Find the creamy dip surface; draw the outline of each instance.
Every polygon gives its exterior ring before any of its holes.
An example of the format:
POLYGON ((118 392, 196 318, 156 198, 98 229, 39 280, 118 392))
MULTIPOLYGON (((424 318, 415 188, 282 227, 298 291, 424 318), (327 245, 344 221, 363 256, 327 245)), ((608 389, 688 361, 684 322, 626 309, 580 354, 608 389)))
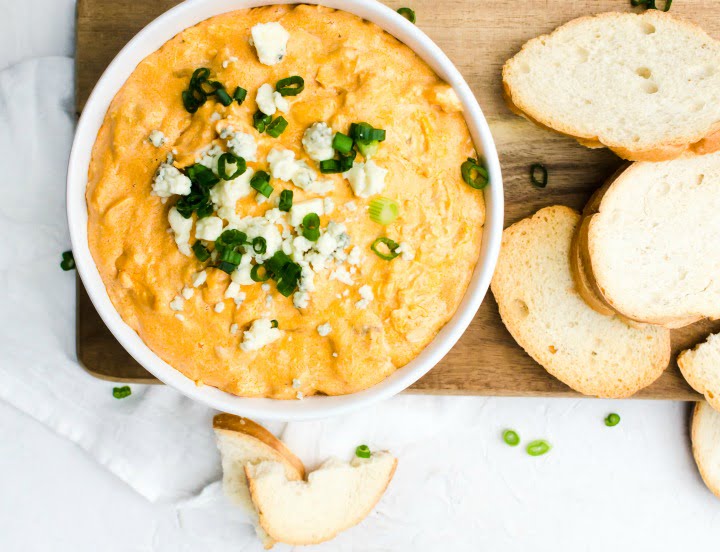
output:
POLYGON ((376 384, 417 356, 458 309, 479 255, 485 213, 482 192, 465 184, 459 166, 476 154, 456 95, 415 53, 378 27, 351 14, 321 7, 300 5, 265 7, 222 14, 183 31, 139 64, 112 102, 94 146, 87 190, 89 245, 112 302, 122 317, 160 357, 194 381, 243 396, 295 399, 319 393, 334 395, 356 392, 376 384), (199 221, 195 212, 185 219, 172 207, 189 192, 188 167, 200 162, 217 173, 219 156, 228 150, 243 153, 248 169, 243 175, 212 187, 213 213, 199 221), (338 132, 349 135, 351 123, 364 122, 387 133, 370 160, 358 153, 351 173, 321 174, 317 158, 328 157, 328 138, 338 132), (196 68, 209 68, 208 82, 218 81, 231 96, 238 86, 248 91, 244 101, 226 106, 213 95, 192 114, 181 99, 196 68), (280 293, 275 278, 261 283, 247 278, 250 270, 280 250, 303 270, 296 289, 288 297, 280 293), (264 240, 267 251, 259 253, 248 244, 236 250, 243 258, 230 274, 218 267, 217 234, 230 228, 264 240), (277 138, 253 127, 258 101, 289 123, 277 138), (399 206, 397 218, 386 226, 370 219, 370 204, 380 198, 392 199, 399 206), (293 75, 304 78, 304 90, 295 96, 274 94, 276 82, 293 75), (319 241, 304 239, 305 226, 293 226, 309 212, 320 215, 319 241), (267 199, 248 185, 252 174, 268 171, 273 191, 267 199), (391 261, 381 258, 370 247, 381 236, 400 246, 391 261), (278 209, 281 191, 293 190, 293 209, 288 213, 278 209), (191 248, 198 238, 212 257, 202 263, 191 248), (277 21, 287 36, 277 26, 255 27, 277 21))

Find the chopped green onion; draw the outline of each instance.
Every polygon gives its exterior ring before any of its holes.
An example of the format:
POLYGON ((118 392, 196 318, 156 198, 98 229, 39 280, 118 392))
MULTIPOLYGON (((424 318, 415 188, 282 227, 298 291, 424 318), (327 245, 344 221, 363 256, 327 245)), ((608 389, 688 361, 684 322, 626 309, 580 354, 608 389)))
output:
POLYGON ((128 386, 121 387, 114 387, 112 391, 113 397, 117 399, 122 399, 127 397, 132 394, 131 388, 128 386))
POLYGON ((395 259, 400 253, 396 251, 399 247, 399 244, 392 240, 386 237, 380 237, 373 242, 370 247, 372 251, 382 259, 389 261, 395 259), (380 244, 384 244, 388 248, 389 253, 385 253, 379 250, 378 247, 380 244))
POLYGON ((536 440, 529 443, 526 448, 527 453, 532 456, 538 456, 543 455, 550 451, 552 447, 547 441, 543 440, 536 440))
POLYGON ((181 197, 178 201, 175 206, 180 215, 187 219, 191 217, 193 212, 203 209, 210 200, 208 191, 201 190, 197 184, 193 184, 193 189, 189 195, 181 197))
POLYGON ((281 192, 280 197, 279 205, 278 207, 280 211, 289 212, 292 207, 293 201, 293 191, 286 189, 281 192))
POLYGON ((208 190, 218 183, 221 179, 215 175, 211 169, 201 164, 197 163, 187 168, 186 171, 188 177, 193 182, 198 184, 203 190, 208 190))
POLYGON ((533 185, 539 188, 546 188, 548 181, 548 173, 547 168, 543 165, 539 163, 531 164, 530 171, 530 175, 531 181, 533 185), (539 171, 540 178, 536 177, 539 171))
POLYGON ((294 292, 297 287, 302 270, 300 266, 292 261, 289 256, 282 251, 277 251, 265 264, 268 270, 277 283, 277 288, 280 293, 286 297, 289 297, 294 292))
POLYGON ((364 157, 369 158, 376 154, 379 148, 379 142, 376 140, 368 142, 357 142, 357 147, 359 151, 364 157))
POLYGON ((461 172, 463 180, 471 187, 475 189, 483 189, 489 184, 489 178, 487 170, 481 165, 478 160, 469 157, 461 166, 461 172))
POLYGON ((269 183, 270 176, 267 172, 263 171, 259 171, 254 174, 250 182, 250 186, 263 196, 268 197, 272 194, 273 188, 269 183))
POLYGON ((506 444, 510 446, 517 446, 520 442, 520 438, 517 432, 513 430, 505 430, 503 433, 503 439, 506 444))
POLYGON ((397 13, 401 15, 414 24, 416 23, 416 16, 415 11, 411 9, 406 7, 402 7, 397 10, 397 13))
POLYGON ((283 117, 279 116, 269 124, 266 128, 266 133, 271 136, 275 138, 279 137, 284 131, 287 128, 288 124, 287 120, 283 117))
POLYGON ((233 94, 233 98, 238 104, 242 104, 246 98, 247 96, 247 90, 243 88, 238 86, 233 94))
POLYGON ((259 133, 264 133, 268 124, 270 124, 273 118, 259 110, 253 115, 253 125, 259 133))
POLYGON ((213 214, 214 210, 214 206, 210 203, 205 203, 198 208, 196 212, 198 218, 200 219, 205 218, 213 214))
POLYGON ((332 143, 332 147, 337 151, 344 153, 348 153, 352 150, 353 144, 353 140, 351 137, 339 132, 335 134, 332 143))
POLYGON ((204 82, 209 78, 211 72, 209 68, 202 67, 195 70, 191 76, 190 85, 191 87, 195 87, 204 82))
MULTIPOLYGON (((660 10, 656 4, 656 0, 631 0, 631 6, 643 6, 647 9, 653 9, 660 10)), ((669 11, 672 4, 672 0, 665 0, 664 8, 660 11, 666 12, 669 11)))
POLYGON ((257 264, 252 267, 250 274, 251 279, 255 282, 263 282, 267 281, 270 277, 270 273, 268 271, 266 265, 257 264), (261 268, 263 271, 262 275, 260 272, 261 268))
POLYGON ((228 152, 221 155, 218 160, 218 174, 221 179, 227 181, 233 180, 243 174, 246 170, 246 162, 244 158, 236 156, 232 153, 228 152), (228 175, 226 171, 226 164, 232 164, 236 165, 236 170, 232 174, 228 175))
POLYGON ((369 215, 372 221, 384 225, 392 223, 399 215, 399 206, 394 200, 384 197, 380 197, 372 200, 369 205, 369 215))
POLYGON ((223 248, 220 252, 219 259, 221 262, 225 262, 230 263, 235 265, 239 265, 242 259, 242 254, 239 252, 231 248, 223 248))
POLYGON ((280 93, 283 96, 295 96, 301 93, 304 89, 304 79, 299 76, 292 76, 290 77, 279 80, 276 85, 276 91, 280 93))
POLYGON ((206 102, 207 98, 206 94, 200 90, 194 89, 183 91, 181 95, 184 107, 189 113, 193 114, 206 102))
POLYGON ((344 154, 340 153, 339 158, 340 171, 345 172, 351 169, 353 165, 355 159, 358 153, 353 149, 348 154, 344 154))
POLYGON ((342 169, 340 161, 333 159, 328 160, 324 160, 319 163, 319 168, 321 173, 326 174, 331 174, 344 172, 342 169))
POLYGON ((304 237, 310 241, 314 242, 318 240, 320 236, 320 220, 319 216, 315 213, 309 213, 303 218, 302 227, 302 233, 304 237))
POLYGON ((257 254, 261 255, 265 253, 267 249, 267 244, 265 238, 258 236, 253 239, 252 244, 253 251, 257 254))
POLYGON ((354 138, 356 142, 369 142, 376 141, 383 142, 386 138, 386 131, 381 129, 376 129, 367 123, 364 122, 360 123, 352 123, 350 127, 350 135, 354 138))
POLYGON ((208 260, 211 255, 207 247, 202 244, 200 239, 193 244, 192 249, 196 257, 200 262, 204 262, 208 260))
POLYGON ((221 261, 218 266, 218 269, 228 274, 232 274, 237 268, 238 265, 227 261, 221 261))
POLYGON ((68 271, 72 270, 76 268, 74 257, 72 251, 66 251, 62 253, 62 260, 60 264, 62 271, 68 271))
POLYGON ((606 417, 604 421, 606 426, 611 427, 618 425, 620 423, 621 419, 619 415, 615 413, 611 413, 606 417))
POLYGON ((272 321, 271 319, 271 328, 278 328, 279 326, 279 324, 277 320, 273 319, 272 321))
POLYGON ((218 88, 215 93, 218 100, 222 105, 227 106, 231 105, 234 101, 233 99, 224 88, 218 88))
POLYGON ((247 236, 245 233, 235 229, 230 229, 224 231, 218 238, 216 241, 216 247, 226 248, 228 247, 233 248, 247 243, 247 236))
POLYGON ((366 459, 371 457, 371 452, 370 448, 366 445, 365 446, 364 444, 357 447, 355 452, 357 457, 364 458, 366 459))

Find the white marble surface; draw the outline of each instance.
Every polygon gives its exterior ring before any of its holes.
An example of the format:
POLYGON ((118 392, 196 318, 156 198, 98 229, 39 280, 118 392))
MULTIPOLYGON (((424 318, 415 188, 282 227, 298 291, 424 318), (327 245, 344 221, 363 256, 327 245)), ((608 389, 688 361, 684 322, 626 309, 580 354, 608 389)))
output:
MULTIPOLYGON (((716 546, 720 535, 720 503, 702 485, 690 455, 687 427, 689 407, 677 402, 399 397, 375 411, 327 421, 290 424, 282 436, 311 465, 329 454, 345 455, 360 441, 392 449, 401 460, 393 485, 375 513, 362 524, 321 550, 436 550, 446 546, 456 550, 667 550, 678 547, 716 546), (506 427, 516 428, 524 439, 548 438, 555 447, 545 458, 532 458, 503 444, 498 435, 506 427), (601 420, 611 410, 623 416, 620 426, 607 429, 601 420)), ((100 465, 82 449, 7 404, 0 402, 0 551, 122 551, 259 550, 241 516, 218 499, 216 485, 188 503, 150 503, 100 465)), ((0 70, 37 56, 72 55, 72 25, 75 3, 71 0, 0 0, 3 16, 0 25, 0 70)), ((55 355, 54 343, 40 342, 36 345, 55 355)), ((1 265, 0 282, 5 277, 6 265, 1 265)), ((46 138, 43 147, 54 147, 46 138)))

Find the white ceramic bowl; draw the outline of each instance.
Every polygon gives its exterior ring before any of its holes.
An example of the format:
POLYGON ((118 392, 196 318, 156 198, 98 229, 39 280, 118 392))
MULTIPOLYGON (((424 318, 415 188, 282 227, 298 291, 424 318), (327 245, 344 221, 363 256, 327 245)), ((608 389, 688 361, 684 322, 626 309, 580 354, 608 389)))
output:
POLYGON ((407 45, 429 64, 439 76, 453 86, 463 105, 467 123, 478 151, 486 159, 491 185, 484 190, 487 214, 479 260, 464 298, 457 312, 419 356, 382 382, 365 391, 343 396, 313 396, 301 401, 246 398, 238 397, 209 386, 199 386, 157 356, 121 318, 111 303, 89 249, 87 235, 87 211, 85 192, 92 147, 110 102, 140 61, 160 47, 179 32, 212 16, 234 10, 272 4, 299 3, 292 0, 187 0, 149 24, 123 48, 104 73, 91 94, 79 122, 70 157, 67 181, 67 208, 73 251, 78 270, 88 294, 104 322, 123 346, 140 364, 165 383, 174 387, 189 397, 222 411, 263 419, 296 420, 324 417, 354 410, 401 392, 433 368, 453 346, 468 327, 487 292, 498 257, 503 227, 503 187, 497 152, 486 120, 471 90, 459 72, 438 46, 414 25, 388 7, 374 0, 304 0, 309 4, 318 4, 347 11, 375 23, 407 45))

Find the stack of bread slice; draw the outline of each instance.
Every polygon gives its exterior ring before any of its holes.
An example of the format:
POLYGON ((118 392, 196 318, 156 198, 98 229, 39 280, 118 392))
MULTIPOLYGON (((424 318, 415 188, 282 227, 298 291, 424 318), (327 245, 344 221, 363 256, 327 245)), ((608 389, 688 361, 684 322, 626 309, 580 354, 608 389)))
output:
MULTIPOLYGON (((695 25, 654 9, 639 14, 610 13, 574 20, 550 34, 529 41, 502 69, 505 94, 511 109, 535 122, 573 137, 588 147, 607 147, 634 164, 625 165, 594 194, 581 215, 565 207, 548 207, 506 229, 493 287, 503 321, 517 342, 554 376, 583 394, 607 397, 626 397, 655 381, 670 361, 670 331, 707 318, 720 318, 720 74, 720 44, 695 25)), ((678 358, 688 383, 707 397, 711 405, 720 408, 720 337, 711 337, 708 342, 678 358)))
POLYGON ((397 459, 387 452, 374 452, 367 458, 355 457, 350 463, 331 458, 306 477, 304 465, 286 446, 267 430, 250 420, 229 414, 219 414, 212 420, 222 460, 224 493, 235 503, 244 508, 255 525, 258 536, 267 550, 277 542, 295 545, 315 544, 332 539, 339 533, 361 522, 374 508, 388 487, 397 466, 397 459))

